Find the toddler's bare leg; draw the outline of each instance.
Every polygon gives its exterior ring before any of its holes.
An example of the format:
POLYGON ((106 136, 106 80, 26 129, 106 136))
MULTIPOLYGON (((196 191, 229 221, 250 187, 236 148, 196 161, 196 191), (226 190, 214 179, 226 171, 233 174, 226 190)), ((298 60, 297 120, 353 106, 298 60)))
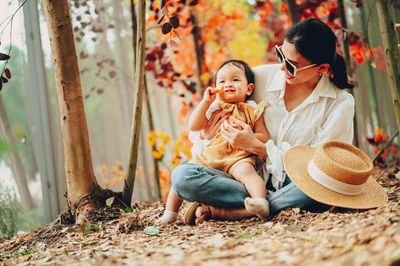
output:
POLYGON ((165 224, 174 222, 177 218, 179 209, 182 203, 182 199, 179 198, 175 191, 174 191, 171 186, 168 197, 166 205, 166 209, 163 215, 160 220, 161 223, 165 224))
POLYGON ((266 189, 265 184, 261 177, 257 173, 254 168, 252 164, 248 162, 244 162, 235 165, 231 172, 235 179, 239 181, 244 184, 247 190, 252 198, 245 198, 245 204, 246 210, 251 213, 255 213, 258 217, 268 217, 269 213, 269 205, 266 199, 266 189))

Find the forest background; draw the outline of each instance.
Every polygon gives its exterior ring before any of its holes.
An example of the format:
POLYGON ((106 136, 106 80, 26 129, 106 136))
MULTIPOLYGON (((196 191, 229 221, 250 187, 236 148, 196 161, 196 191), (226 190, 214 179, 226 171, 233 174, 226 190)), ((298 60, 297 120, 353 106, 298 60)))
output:
MULTIPOLYGON (((190 158, 190 143, 187 138, 186 121, 193 107, 200 99, 202 89, 211 84, 216 68, 227 58, 243 59, 253 66, 266 63, 276 63, 273 47, 282 42, 284 33, 290 26, 293 18, 286 1, 182 1, 146 1, 146 46, 145 67, 148 92, 145 97, 133 200, 152 202, 166 198, 172 169, 190 158)), ((4 1, 0 3, 2 11, 0 34, 1 41, 0 52, 12 57, 1 65, 3 78, 0 104, 2 159, 0 166, 0 216, 6 226, 1 228, 1 238, 8 237, 20 230, 28 230, 53 220, 66 206, 65 194, 66 190, 62 141, 47 29, 41 4, 33 0, 23 1, 4 1), (20 4, 25 5, 16 13, 20 4)), ((136 100, 133 82, 134 67, 133 63, 131 6, 129 1, 76 1, 69 1, 80 72, 95 175, 100 186, 121 192, 127 174, 133 107, 136 100)), ((344 1, 347 25, 343 29, 338 1, 297 0, 298 19, 317 17, 327 23, 338 37, 338 51, 344 55, 346 46, 349 50, 348 63, 352 80, 356 87, 352 91, 356 100, 356 143, 373 158, 386 141, 398 131, 388 81, 375 1, 344 1)), ((386 150, 375 163, 383 167, 391 166, 398 160, 398 141, 396 137, 392 146, 386 150)), ((400 21, 399 2, 391 1, 395 18, 400 21)))

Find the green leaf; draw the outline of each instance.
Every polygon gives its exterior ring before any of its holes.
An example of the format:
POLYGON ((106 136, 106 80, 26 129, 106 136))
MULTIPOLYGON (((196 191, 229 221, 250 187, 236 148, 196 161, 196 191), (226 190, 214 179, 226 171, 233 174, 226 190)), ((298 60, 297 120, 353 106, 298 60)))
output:
POLYGON ((122 210, 126 213, 130 213, 134 211, 134 208, 126 207, 126 208, 122 210))
POLYGON ((246 233, 244 234, 242 234, 236 237, 236 239, 246 239, 251 237, 253 235, 246 233))
POLYGON ((97 224, 96 224, 85 226, 84 231, 85 234, 96 231, 99 231, 101 226, 101 224, 99 223, 97 224))
POLYGON ((151 235, 157 235, 159 234, 159 230, 155 227, 153 226, 149 226, 145 228, 144 231, 146 234, 151 235))

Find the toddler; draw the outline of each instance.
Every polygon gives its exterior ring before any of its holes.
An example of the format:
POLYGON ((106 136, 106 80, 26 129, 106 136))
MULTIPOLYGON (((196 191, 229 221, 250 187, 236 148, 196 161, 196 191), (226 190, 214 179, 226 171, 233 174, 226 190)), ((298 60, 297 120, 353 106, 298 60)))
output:
MULTIPOLYGON (((265 142, 269 139, 269 134, 265 126, 262 114, 267 103, 263 102, 255 106, 245 102, 254 90, 254 74, 248 65, 244 61, 238 60, 228 60, 221 65, 216 74, 216 89, 207 88, 201 101, 192 113, 189 120, 189 129, 192 131, 199 131, 204 129, 214 110, 222 109, 222 115, 228 115, 226 122, 235 127, 235 119, 242 121, 250 126, 259 140, 265 142)), ((244 203, 247 211, 255 214, 260 217, 267 217, 269 214, 269 206, 266 197, 266 189, 264 181, 257 173, 254 167, 256 155, 241 149, 235 148, 223 137, 220 131, 211 139, 210 144, 204 149, 200 155, 193 156, 190 162, 212 168, 227 172, 244 185, 252 198, 246 198, 244 203)), ((164 224, 173 222, 176 220, 182 201, 171 187, 166 205, 166 210, 160 220, 164 224)))

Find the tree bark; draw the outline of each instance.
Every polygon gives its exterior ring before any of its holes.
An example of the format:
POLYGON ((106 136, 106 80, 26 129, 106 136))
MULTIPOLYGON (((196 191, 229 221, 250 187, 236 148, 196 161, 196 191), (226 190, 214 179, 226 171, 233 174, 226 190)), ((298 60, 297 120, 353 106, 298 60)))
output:
MULTIPOLYGON (((346 35, 346 38, 343 38, 343 43, 342 43, 344 58, 346 66, 347 74, 352 77, 351 63, 349 51, 349 40, 346 35)), ((345 11, 343 0, 337 0, 338 4, 339 14, 340 19, 342 28, 347 30, 348 29, 347 25, 347 21, 345 11)), ((358 130, 356 116, 354 116, 354 121, 353 125, 354 129, 354 141, 353 145, 358 146, 358 130)), ((354 96, 354 94, 352 90, 348 90, 350 94, 354 96)))
MULTIPOLYGON (((131 138, 131 143, 127 178, 125 179, 122 199, 125 204, 131 206, 132 194, 135 180, 137 163, 138 147, 140 134, 144 87, 144 64, 146 40, 145 23, 145 0, 137 0, 137 21, 136 25, 132 20, 133 26, 137 25, 137 35, 133 35, 133 38, 136 38, 135 63, 135 72, 134 87, 137 94, 134 108, 133 121, 132 125, 133 127, 131 138)), ((135 17, 133 13, 131 17, 135 17)))
MULTIPOLYGON (((17 151, 13 151, 8 153, 7 154, 9 160, 9 164, 12 172, 15 179, 18 191, 21 198, 23 208, 27 211, 32 210, 34 206, 27 182, 26 174, 20 157, 17 151)), ((15 141, 13 136, 11 132, 10 125, 5 107, 2 100, 2 98, 0 95, 0 132, 4 140, 11 145, 15 145, 15 141)))
MULTIPOLYGON (((150 131, 151 131, 155 130, 154 125, 152 112, 149 95, 147 85, 146 78, 145 76, 144 84, 144 88, 146 103, 148 114, 149 127, 150 131)), ((154 174, 157 187, 157 195, 161 200, 162 194, 161 196, 161 191, 159 177, 159 166, 158 159, 154 158, 153 159, 154 174)), ((155 147, 153 145, 152 150, 152 152, 155 151, 155 147)))
POLYGON ((393 13, 391 5, 389 0, 377 0, 376 2, 379 22, 382 39, 382 42, 386 59, 387 69, 391 94, 392 94, 393 106, 396 118, 398 128, 400 129, 400 64, 400 52, 398 48, 398 42, 394 25, 393 13))
POLYGON ((195 57, 197 69, 197 74, 199 85, 199 92, 200 96, 202 96, 204 92, 204 85, 202 82, 201 78, 204 62, 204 47, 200 42, 202 41, 201 38, 200 28, 198 27, 195 15, 194 14, 193 7, 190 7, 190 19, 192 23, 193 27, 192 28, 192 33, 194 41, 195 49, 195 57))
MULTIPOLYGON (((66 185, 63 154, 58 152, 62 145, 61 131, 58 119, 54 119, 54 114, 58 113, 55 109, 51 108, 50 93, 47 81, 46 67, 44 63, 40 27, 40 21, 37 0, 33 0, 26 3, 23 7, 28 67, 27 72, 29 76, 27 80, 31 86, 26 92, 26 97, 28 114, 31 125, 30 130, 33 150, 40 175, 45 222, 49 223, 57 217, 61 210, 65 209, 66 203, 65 195, 66 189, 66 185)), ((24 2, 20 0, 20 3, 24 2)))
POLYGON ((299 22, 301 17, 300 16, 300 12, 299 14, 297 3, 296 5, 296 0, 285 0, 285 1, 287 5, 288 14, 291 20, 292 24, 293 25, 299 22))
POLYGON ((90 196, 98 187, 93 170, 88 131, 84 109, 79 71, 72 29, 68 0, 43 0, 43 7, 48 27, 51 48, 53 68, 60 116, 64 148, 65 166, 65 170, 67 183, 68 201, 71 213, 74 215, 76 223, 81 223, 85 221, 88 213, 94 210, 97 207, 93 201, 87 200, 90 196))
POLYGON ((123 26, 123 23, 121 23, 122 18, 121 16, 122 10, 121 1, 112 1, 113 5, 113 16, 115 23, 116 44, 118 48, 117 50, 121 68, 120 73, 121 71, 121 76, 123 87, 118 88, 121 94, 123 104, 124 118, 127 128, 129 133, 130 124, 131 120, 130 112, 131 100, 132 99, 131 94, 131 85, 129 82, 129 72, 128 59, 126 55, 126 49, 124 41, 121 35, 121 30, 123 26))

